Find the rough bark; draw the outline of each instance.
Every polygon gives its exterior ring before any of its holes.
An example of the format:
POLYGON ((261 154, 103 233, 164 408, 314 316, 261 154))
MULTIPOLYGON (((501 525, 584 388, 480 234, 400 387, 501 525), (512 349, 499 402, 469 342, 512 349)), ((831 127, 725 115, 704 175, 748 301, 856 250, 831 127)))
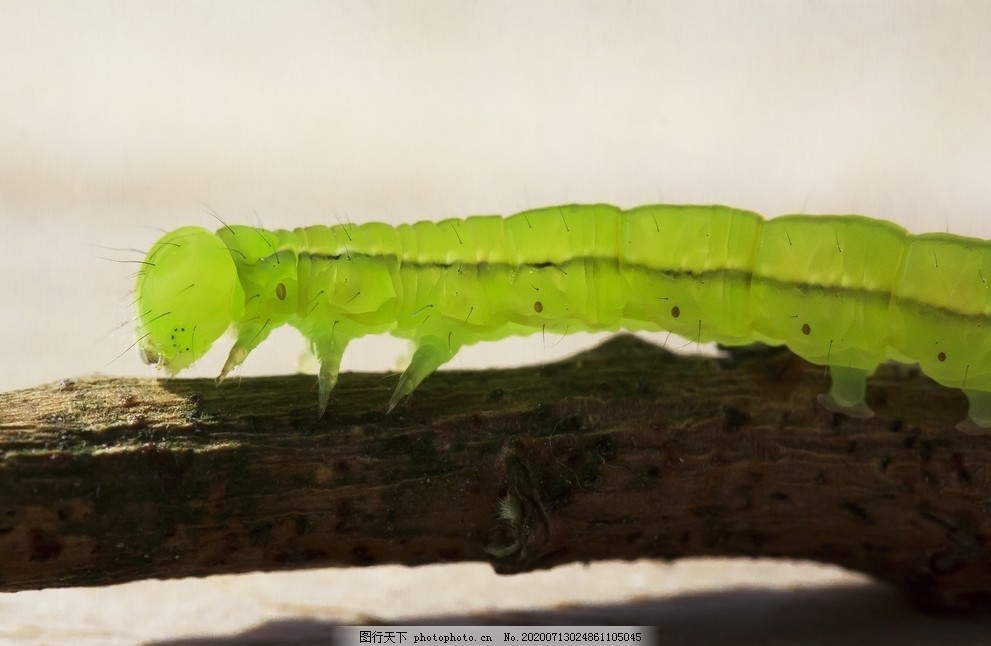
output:
POLYGON ((974 609, 991 606, 991 437, 962 434, 953 427, 965 414, 965 398, 904 367, 887 366, 870 382, 868 398, 877 415, 871 420, 851 419, 824 411, 814 399, 829 383, 822 367, 810 366, 783 350, 742 351, 722 359, 673 355, 631 337, 617 337, 599 348, 560 363, 522 369, 438 373, 419 388, 409 406, 386 415, 385 407, 393 381, 374 374, 344 374, 324 419, 317 419, 313 377, 244 378, 217 386, 210 380, 76 380, 0 395, 0 590, 12 590, 300 567, 488 561, 501 573, 520 572, 573 561, 701 556, 758 556, 816 560, 865 572, 900 586, 930 608, 974 609))

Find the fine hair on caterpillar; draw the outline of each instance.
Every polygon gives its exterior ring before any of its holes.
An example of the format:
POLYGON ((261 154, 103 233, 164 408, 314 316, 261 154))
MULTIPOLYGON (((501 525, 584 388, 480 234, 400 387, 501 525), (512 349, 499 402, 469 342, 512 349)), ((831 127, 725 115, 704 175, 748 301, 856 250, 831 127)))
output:
POLYGON ((508 216, 481 216, 392 226, 381 223, 342 224, 273 231, 228 224, 214 232, 190 225, 165 234, 150 250, 137 280, 138 343, 143 359, 175 374, 197 360, 229 328, 236 338, 219 377, 226 376, 277 327, 287 324, 301 331, 320 363, 318 407, 324 413, 348 342, 365 335, 387 333, 414 341, 415 351, 389 402, 390 410, 464 345, 541 331, 551 325, 572 332, 592 330, 668 331, 696 341, 733 346, 759 342, 785 346, 806 360, 830 368, 831 388, 818 399, 826 409, 859 418, 873 415, 865 402, 866 380, 884 360, 917 363, 935 382, 964 391, 971 407, 959 429, 981 433, 991 427, 991 242, 943 233, 912 235, 894 223, 856 215, 830 216, 787 215, 767 220, 752 212, 722 206, 647 205, 627 210, 604 204, 552 206, 508 216))

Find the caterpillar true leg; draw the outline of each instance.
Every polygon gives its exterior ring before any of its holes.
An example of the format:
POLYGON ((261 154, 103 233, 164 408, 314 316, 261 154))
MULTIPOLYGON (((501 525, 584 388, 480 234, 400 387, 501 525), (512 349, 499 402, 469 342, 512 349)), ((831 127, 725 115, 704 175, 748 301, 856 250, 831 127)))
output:
POLYGON ((424 379, 453 357, 461 345, 454 345, 447 339, 441 339, 437 337, 425 337, 416 341, 417 347, 408 366, 401 376, 388 405, 388 410, 391 411, 400 401, 409 396, 424 379))
POLYGON ((870 373, 865 370, 834 365, 829 367, 832 382, 829 392, 818 395, 817 400, 825 408, 830 411, 861 419, 871 418, 874 414, 865 402, 866 380, 870 373))
POLYGON ((350 339, 341 339, 339 335, 335 338, 333 334, 321 336, 312 343, 312 349, 321 364, 318 377, 318 410, 320 417, 324 415, 328 404, 330 395, 337 383, 342 357, 350 339))
POLYGON ((242 363, 254 348, 267 338, 271 331, 270 321, 266 319, 264 322, 245 323, 237 326, 236 340, 229 353, 226 361, 217 379, 219 384, 228 374, 242 363))

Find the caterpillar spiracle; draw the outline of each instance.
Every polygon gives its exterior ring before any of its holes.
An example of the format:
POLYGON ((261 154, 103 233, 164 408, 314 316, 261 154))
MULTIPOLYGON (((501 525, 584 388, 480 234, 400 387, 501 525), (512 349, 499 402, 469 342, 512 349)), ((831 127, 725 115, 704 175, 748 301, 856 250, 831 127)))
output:
POLYGON ((136 283, 139 345, 143 359, 174 374, 197 360, 230 327, 237 336, 220 376, 224 377, 276 328, 287 323, 302 332, 319 361, 319 413, 325 412, 347 343, 363 335, 385 333, 412 340, 416 348, 391 397, 390 410, 465 345, 544 329, 669 331, 695 341, 739 346, 757 341, 786 347, 809 362, 829 366, 832 387, 818 398, 825 408, 859 418, 872 415, 864 400, 867 377, 886 359, 916 364, 936 382, 965 391, 970 415, 958 428, 979 433, 991 427, 991 242, 941 233, 912 235, 894 223, 856 215, 832 216, 787 215, 767 220, 752 212, 722 206, 647 205, 625 210, 606 204, 553 206, 506 216, 481 216, 393 226, 380 223, 346 224, 271 231, 244 226, 225 226, 214 232, 191 225, 168 233, 150 249, 136 283))

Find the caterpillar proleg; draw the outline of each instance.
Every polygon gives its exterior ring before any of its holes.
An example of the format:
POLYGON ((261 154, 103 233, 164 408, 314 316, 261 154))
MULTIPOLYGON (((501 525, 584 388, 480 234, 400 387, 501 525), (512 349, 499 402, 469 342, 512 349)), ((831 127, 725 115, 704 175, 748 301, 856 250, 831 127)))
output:
POLYGON ((215 232, 188 226, 167 234, 150 249, 136 285, 139 346, 144 360, 176 373, 194 362, 230 327, 237 337, 220 375, 224 377, 276 328, 287 323, 302 332, 319 361, 319 411, 325 412, 347 343, 360 336, 387 332, 413 341, 416 349, 391 398, 390 409, 466 344, 540 331, 550 324, 568 330, 666 330, 700 342, 742 345, 757 341, 786 347, 810 362, 828 366, 833 383, 819 399, 826 408, 856 417, 872 415, 864 400, 866 379, 886 359, 916 364, 938 383, 965 391, 971 405, 962 430, 991 429, 991 242, 939 233, 911 235, 895 224, 858 215, 830 216, 787 215, 767 220, 752 212, 722 206, 648 205, 626 210, 605 204, 553 206, 506 216, 482 216, 391 226, 375 222, 271 231, 244 226, 226 226, 215 232))

